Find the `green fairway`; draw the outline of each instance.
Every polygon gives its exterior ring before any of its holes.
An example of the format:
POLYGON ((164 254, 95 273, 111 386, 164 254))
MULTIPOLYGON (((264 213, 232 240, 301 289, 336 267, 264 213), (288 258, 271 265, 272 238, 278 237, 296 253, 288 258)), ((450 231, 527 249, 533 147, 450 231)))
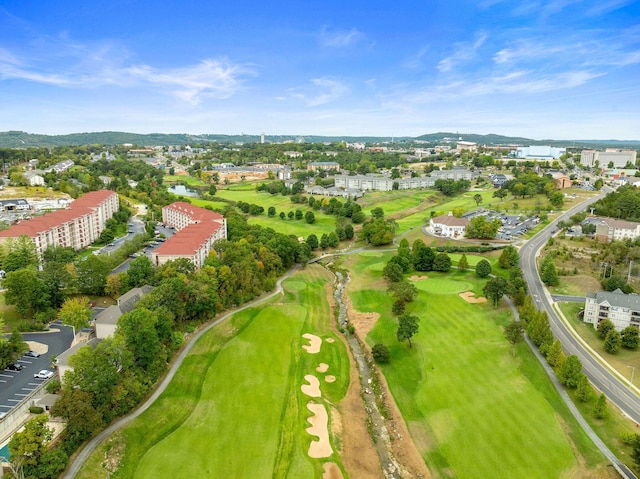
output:
POLYGON ((392 361, 382 367, 394 397, 418 447, 435 478, 528 478, 583 477, 584 459, 577 460, 573 448, 579 449, 589 468, 599 467, 602 458, 569 416, 558 419, 566 410, 530 351, 522 344, 516 356, 512 356, 510 347, 501 330, 511 319, 509 310, 497 310, 488 304, 469 304, 457 295, 463 290, 481 291, 485 280, 479 280, 473 272, 428 273, 428 279, 414 282, 420 291, 418 299, 409 305, 408 312, 420 316, 420 330, 413 340, 414 348, 396 340, 397 322, 389 311, 391 301, 378 290, 371 289, 369 284, 378 280, 378 273, 371 272, 371 263, 363 267, 357 266, 351 269, 357 289, 350 289, 349 295, 356 311, 378 311, 382 316, 366 339, 369 344, 382 343, 389 347, 392 361))
MULTIPOLYGON (((152 407, 122 431, 120 439, 126 446, 117 478, 156 478, 183 477, 222 478, 321 477, 322 465, 329 461, 342 465, 335 445, 341 439, 330 435, 333 451, 327 458, 312 459, 308 454, 311 441, 318 439, 306 432, 310 413, 306 406, 309 401, 324 405, 328 410, 345 395, 349 382, 349 362, 345 346, 329 329, 330 313, 323 285, 331 278, 322 268, 309 266, 285 284, 285 294, 263 306, 243 311, 202 337, 188 356, 169 387, 152 407), (318 377, 322 397, 313 398, 302 392, 306 374, 318 377), (319 353, 311 354, 302 347, 310 342, 301 336, 310 333, 322 339, 319 353), (326 374, 316 371, 321 362, 329 365, 326 374), (327 375, 335 376, 335 382, 325 381, 327 375)), ((97 462, 111 445, 107 443, 95 452, 79 477, 95 477, 97 462)))

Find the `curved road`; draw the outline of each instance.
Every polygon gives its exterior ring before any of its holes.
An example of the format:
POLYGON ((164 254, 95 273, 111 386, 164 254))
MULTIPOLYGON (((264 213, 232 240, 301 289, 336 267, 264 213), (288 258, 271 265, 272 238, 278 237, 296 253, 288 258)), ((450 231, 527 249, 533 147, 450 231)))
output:
POLYGON ((132 421, 149 408, 164 391, 171 381, 187 355, 201 336, 224 320, 232 315, 261 303, 281 293, 282 291, 282 282, 290 277, 299 267, 295 265, 290 271, 278 280, 274 291, 227 313, 211 323, 192 337, 170 368, 164 379, 150 397, 140 406, 129 415, 125 416, 113 423, 95 437, 89 441, 86 445, 72 461, 62 477, 64 479, 73 479, 89 456, 101 442, 111 434, 132 421))
MULTIPOLYGON (((636 422, 640 423, 640 399, 617 377, 588 352, 566 324, 559 318, 552 306, 553 299, 542 283, 538 274, 536 262, 536 257, 555 229, 557 222, 567 218, 583 210, 592 203, 605 196, 606 191, 599 195, 589 199, 570 209, 532 238, 520 249, 521 261, 521 266, 536 308, 547 312, 554 337, 560 340, 566 353, 570 355, 574 354, 578 356, 589 379, 596 388, 603 393, 626 415, 636 422)), ((623 469, 618 471, 625 477, 635 477, 626 467, 616 459, 605 455, 614 463, 623 469)))

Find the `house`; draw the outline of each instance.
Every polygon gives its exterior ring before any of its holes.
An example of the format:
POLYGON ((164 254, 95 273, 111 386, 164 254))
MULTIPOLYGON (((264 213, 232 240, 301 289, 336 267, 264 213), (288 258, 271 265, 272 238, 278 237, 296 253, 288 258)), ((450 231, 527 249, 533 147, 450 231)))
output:
POLYGON ((211 250, 215 241, 227 237, 226 219, 218 213, 183 202, 175 202, 162 208, 163 222, 177 230, 176 234, 170 238, 154 251, 151 258, 153 263, 157 266, 179 258, 187 258, 198 268, 202 267, 206 258, 211 250))
POLYGON ((27 171, 23 173, 24 178, 30 186, 43 186, 45 183, 44 177, 39 173, 44 173, 39 170, 30 170, 32 171, 27 171))
MULTIPOLYGON (((640 236, 640 223, 610 218, 602 218, 596 223, 596 229, 595 236, 600 241, 605 242, 628 239, 634 240, 640 236)), ((593 219, 590 223, 594 223, 593 219)))
POLYGON ((596 328, 600 322, 606 318, 612 322, 616 330, 620 331, 629 326, 640 328, 640 295, 634 294, 624 294, 619 288, 612 292, 605 291, 601 291, 594 293, 587 293, 585 300, 585 304, 583 322, 590 323, 596 328))
POLYGON ((431 234, 452 238, 460 238, 464 236, 466 232, 466 228, 469 223, 469 218, 458 218, 449 213, 450 214, 436 217, 430 219, 429 230, 431 234))
POLYGON ((500 187, 509 180, 507 176, 503 174, 494 174, 491 178, 491 179, 493 186, 498 188, 500 187))
POLYGON ((55 361, 57 368, 59 379, 62 380, 66 372, 73 369, 69 362, 70 358, 78 352, 82 348, 87 347, 94 348, 98 345, 100 340, 95 337, 87 342, 81 342, 76 344, 62 353, 57 356, 55 361))
POLYGON ((122 315, 130 312, 134 309, 135 305, 143 296, 151 291, 154 287, 147 285, 141 287, 133 288, 129 291, 116 299, 117 304, 109 306, 98 314, 95 318, 94 322, 96 339, 104 339, 113 336, 117 327, 118 321, 122 315))
POLYGON ((31 210, 31 206, 26 199, 12 199, 10 200, 0 200, 0 212, 14 212, 21 211, 26 212, 31 210))
POLYGON ((569 176, 561 172, 556 172, 551 174, 554 181, 556 188, 560 189, 572 187, 572 181, 569 176))

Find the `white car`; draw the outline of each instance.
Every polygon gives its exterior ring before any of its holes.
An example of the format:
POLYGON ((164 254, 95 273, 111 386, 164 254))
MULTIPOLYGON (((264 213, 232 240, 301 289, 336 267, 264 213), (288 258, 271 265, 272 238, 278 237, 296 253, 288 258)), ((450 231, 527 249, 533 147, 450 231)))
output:
POLYGON ((47 370, 42 370, 35 374, 34 373, 34 378, 41 379, 48 379, 54 376, 54 372, 47 370))

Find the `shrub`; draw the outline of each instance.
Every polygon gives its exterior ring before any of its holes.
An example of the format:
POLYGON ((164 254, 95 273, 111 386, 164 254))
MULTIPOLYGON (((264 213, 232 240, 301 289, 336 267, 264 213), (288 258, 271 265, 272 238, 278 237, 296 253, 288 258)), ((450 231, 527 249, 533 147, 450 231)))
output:
POLYGON ((33 414, 41 414, 45 411, 44 410, 42 407, 38 406, 32 406, 30 407, 29 408, 29 412, 33 414))
POLYGON ((492 270, 490 263, 485 259, 481 259, 478 263, 475 270, 477 275, 481 278, 484 278, 491 274, 492 270))
POLYGON ((390 352, 388 348, 384 345, 380 343, 376 343, 372 349, 372 355, 376 363, 388 363, 390 360, 390 352))

